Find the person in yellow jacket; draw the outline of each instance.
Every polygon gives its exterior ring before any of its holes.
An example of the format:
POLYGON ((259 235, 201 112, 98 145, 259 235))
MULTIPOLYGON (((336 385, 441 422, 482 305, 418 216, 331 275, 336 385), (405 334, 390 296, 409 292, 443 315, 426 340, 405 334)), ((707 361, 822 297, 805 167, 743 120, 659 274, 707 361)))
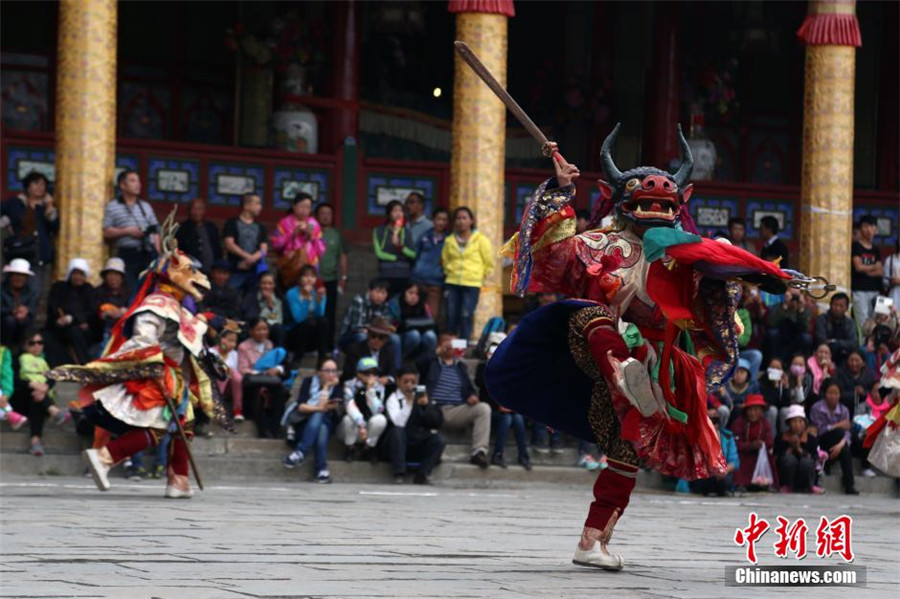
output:
POLYGON ((444 288, 447 300, 448 324, 449 331, 466 340, 471 337, 473 318, 478 301, 480 290, 486 277, 494 268, 494 251, 487 237, 474 229, 475 221, 472 211, 468 207, 460 206, 453 213, 454 233, 446 238, 441 255, 443 267, 446 276, 444 288))

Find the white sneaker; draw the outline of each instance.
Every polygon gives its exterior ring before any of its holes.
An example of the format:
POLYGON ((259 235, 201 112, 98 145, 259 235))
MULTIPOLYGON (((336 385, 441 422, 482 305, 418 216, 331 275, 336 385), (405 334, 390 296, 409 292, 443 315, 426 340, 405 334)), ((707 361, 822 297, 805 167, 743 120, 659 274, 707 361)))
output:
POLYGON ((193 492, 190 488, 186 491, 180 489, 175 486, 171 485, 167 485, 165 493, 165 498, 182 499, 189 499, 193 496, 193 492))
POLYGON ((867 468, 862 471, 862 476, 869 478, 873 478, 877 476, 876 472, 874 472, 871 468, 867 468))
POLYGON ((113 465, 111 457, 107 449, 104 447, 99 449, 86 449, 83 454, 87 461, 90 472, 93 479, 99 490, 104 491, 109 490, 110 486, 108 478, 108 474, 113 465))
POLYGON ((660 409, 653 390, 651 379, 646 367, 639 361, 633 358, 629 358, 621 363, 621 367, 616 369, 620 376, 616 382, 618 387, 630 402, 634 406, 639 410, 642 416, 647 417, 652 416, 660 409))
POLYGON ((577 565, 617 571, 622 570, 625 564, 625 560, 621 556, 609 553, 607 548, 599 541, 595 541, 591 549, 586 551, 577 546, 572 562, 577 565))
POLYGON ((188 476, 174 474, 170 471, 169 473, 165 495, 166 498, 181 499, 190 499, 193 495, 188 476))

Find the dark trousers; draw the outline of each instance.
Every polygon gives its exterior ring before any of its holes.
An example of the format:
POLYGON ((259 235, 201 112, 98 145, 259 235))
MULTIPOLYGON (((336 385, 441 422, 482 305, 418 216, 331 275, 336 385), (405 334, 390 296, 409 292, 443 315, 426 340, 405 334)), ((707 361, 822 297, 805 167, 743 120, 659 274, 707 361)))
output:
POLYGON ((404 428, 393 426, 388 433, 388 443, 392 468, 394 475, 402 475, 406 473, 407 461, 420 462, 419 472, 426 476, 430 476, 433 469, 445 448, 445 441, 441 433, 434 433, 420 439, 409 439, 404 428))
POLYGON ((328 340, 327 323, 325 317, 309 317, 301 323, 297 324, 286 334, 286 348, 295 354, 295 360, 299 360, 304 352, 316 350, 319 359, 325 356, 328 350, 328 340))
POLYGON ((42 437, 44 425, 46 419, 49 414, 49 408, 55 404, 49 397, 45 397, 42 401, 36 401, 32 398, 30 390, 26 383, 20 383, 10 399, 10 404, 16 412, 27 417, 31 436, 42 437))
POLYGON ((278 438, 280 434, 280 422, 284 409, 284 390, 282 385, 258 384, 248 382, 245 377, 243 392, 243 414, 256 422, 259 438, 278 438))
POLYGON ((91 346, 93 340, 91 330, 83 330, 77 323, 64 327, 49 326, 44 332, 47 359, 50 366, 54 367, 62 364, 76 362, 80 364, 85 364, 92 359, 91 346))
POLYGON ((509 430, 513 429, 517 445, 519 461, 524 461, 529 459, 527 436, 524 418, 521 414, 513 413, 503 413, 496 410, 493 414, 493 422, 492 426, 495 432, 495 442, 494 455, 503 456, 509 430))
MULTIPOLYGON (((846 491, 854 487, 854 479, 852 463, 852 455, 849 445, 845 445, 836 459, 840 462, 842 473, 842 483, 846 491)), ((833 429, 819 435, 818 439, 820 448, 827 451, 842 440, 845 432, 843 429, 833 429)), ((830 458, 826 465, 830 464, 831 460, 830 458)))
POLYGON ((715 494, 721 496, 725 495, 733 489, 733 473, 728 473, 724 478, 720 479, 713 477, 691 481, 689 483, 691 492, 703 495, 715 494))
POLYGON ((325 282, 326 297, 325 318, 327 326, 327 341, 326 348, 329 352, 334 349, 336 329, 336 319, 337 305, 339 296, 338 291, 338 280, 325 282))
POLYGON ((30 313, 24 320, 19 320, 10 314, 2 318, 2 328, 0 328, 0 341, 4 345, 11 348, 18 348, 24 340, 24 336, 33 324, 33 317, 30 313))
POLYGON ((797 492, 806 493, 811 492, 815 475, 815 462, 811 456, 807 455, 799 456, 789 451, 778 459, 778 463, 779 477, 781 484, 789 486, 792 491, 797 492))
POLYGON ((138 291, 137 285, 140 275, 156 257, 156 253, 154 252, 133 248, 120 248, 116 253, 125 263, 126 276, 125 277, 129 288, 135 292, 138 291))

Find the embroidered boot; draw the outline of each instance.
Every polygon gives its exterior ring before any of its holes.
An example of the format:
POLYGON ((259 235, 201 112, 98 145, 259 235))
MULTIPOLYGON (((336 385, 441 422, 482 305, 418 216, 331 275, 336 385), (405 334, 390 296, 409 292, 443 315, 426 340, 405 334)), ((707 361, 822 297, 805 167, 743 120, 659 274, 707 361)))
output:
POLYGON ((88 467, 93 479, 99 490, 106 491, 111 487, 108 478, 109 470, 116 464, 107 447, 102 447, 98 449, 88 449, 82 452, 88 464, 88 467))
POLYGON ((608 546, 612 536, 613 529, 618 519, 620 512, 618 507, 613 513, 604 529, 600 530, 595 528, 585 527, 577 547, 572 562, 577 565, 617 571, 622 569, 625 564, 624 558, 619 555, 610 553, 608 546))

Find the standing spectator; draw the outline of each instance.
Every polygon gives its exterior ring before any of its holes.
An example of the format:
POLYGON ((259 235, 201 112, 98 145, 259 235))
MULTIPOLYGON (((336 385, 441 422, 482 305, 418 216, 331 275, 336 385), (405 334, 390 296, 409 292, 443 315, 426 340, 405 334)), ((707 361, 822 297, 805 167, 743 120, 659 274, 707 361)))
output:
POLYGON ((429 396, 443 411, 445 428, 458 429, 473 425, 470 462, 486 470, 489 466, 487 452, 490 438, 491 418, 490 406, 480 401, 469 375, 466 364, 457 357, 452 342, 458 337, 451 333, 444 333, 440 336, 437 356, 429 368, 426 384, 429 396))
POLYGON ((765 260, 776 262, 781 269, 789 268, 789 254, 788 249, 784 242, 778 238, 779 226, 778 220, 774 216, 766 215, 760 221, 760 235, 764 241, 764 243, 759 255, 765 260))
POLYGON ((334 208, 330 204, 322 203, 316 209, 315 215, 322 229, 322 239, 325 245, 325 250, 319 261, 319 277, 324 282, 326 293, 326 309, 325 316, 328 327, 327 338, 327 348, 330 352, 335 346, 336 322, 336 312, 339 293, 344 293, 348 279, 348 257, 346 245, 341 234, 334 225, 334 208))
POLYGON ((430 478, 432 471, 444 450, 445 442, 439 431, 443 423, 443 413, 435 404, 431 403, 427 394, 418 390, 419 374, 414 364, 406 363, 398 373, 397 390, 387 399, 386 406, 387 414, 392 426, 388 434, 390 456, 395 483, 403 483, 406 472, 407 461, 419 461, 419 468, 413 479, 413 483, 426 485, 431 484, 430 478))
POLYGON ((129 288, 136 290, 140 274, 157 256, 160 250, 159 231, 159 223, 151 205, 139 197, 142 187, 139 174, 132 170, 124 170, 116 177, 120 196, 106 204, 104 210, 103 233, 105 241, 113 241, 117 256, 123 259, 126 267, 126 279, 129 288))
POLYGON ((433 228, 433 222, 425 215, 425 198, 421 193, 413 191, 408 195, 405 202, 405 206, 408 217, 410 231, 412 235, 412 247, 416 248, 421 238, 429 231, 433 228))
POLYGON ((31 437, 31 453, 36 456, 44 455, 42 443, 43 427, 47 415, 53 419, 55 424, 62 426, 71 418, 69 413, 60 409, 54 402, 55 392, 52 382, 47 382, 46 373, 51 369, 43 355, 44 347, 43 336, 38 331, 27 335, 24 350, 19 358, 18 380, 10 403, 18 413, 27 414, 31 437))
POLYGON ((327 464, 327 451, 328 441, 334 426, 334 415, 341 405, 343 395, 343 391, 338 382, 337 363, 333 358, 325 358, 320 361, 316 375, 304 378, 301 383, 295 407, 288 415, 288 423, 296 429, 299 434, 299 439, 292 452, 281 461, 285 467, 291 469, 303 463, 310 451, 315 450, 316 483, 330 483, 331 479, 327 464))
POLYGON ((287 346, 290 351, 294 352, 298 360, 307 351, 317 351, 317 360, 321 360, 326 356, 328 343, 327 322, 325 317, 327 306, 326 291, 323 286, 316 287, 316 271, 314 266, 307 264, 302 267, 298 283, 287 292, 286 297, 287 308, 291 316, 287 331, 287 346))
POLYGON ((900 311, 900 235, 895 245, 895 252, 886 258, 884 269, 883 283, 888 295, 893 301, 893 306, 900 311))
POLYGON ((387 315, 387 303, 389 284, 386 280, 378 278, 369 282, 367 295, 356 295, 343 316, 339 344, 339 348, 346 353, 349 347, 366 339, 366 325, 373 321, 376 317, 383 317, 387 315))
POLYGON ((272 237, 272 246, 279 256, 276 266, 282 287, 286 289, 296 285, 300 277, 300 269, 307 264, 317 267, 320 259, 326 248, 322 236, 322 229, 318 222, 312 215, 313 198, 309 193, 300 192, 293 198, 291 213, 280 220, 272 237))
POLYGON ((851 250, 852 271, 851 282, 853 301, 853 312, 857 325, 861 327, 869 317, 872 312, 875 299, 881 291, 884 268, 879 250, 874 245, 874 238, 877 231, 877 220, 872 215, 867 215, 860 218, 859 228, 860 232, 859 240, 852 243, 851 250))
POLYGON ((0 203, 0 228, 9 226, 11 234, 3 242, 3 260, 9 263, 18 258, 27 260, 35 272, 32 287, 39 296, 43 291, 43 285, 47 278, 54 256, 52 237, 58 233, 60 222, 54 199, 49 192, 49 182, 44 174, 31 170, 22 180, 23 192, 0 203))
POLYGON ((208 311, 231 320, 238 320, 240 316, 241 299, 238 290, 229 285, 231 274, 231 265, 228 261, 221 259, 214 262, 211 267, 210 284, 210 289, 204 296, 202 302, 203 311, 208 311))
POLYGON ((814 355, 810 356, 807 360, 807 366, 809 371, 812 376, 812 392, 818 395, 822 383, 825 379, 832 378, 836 375, 836 367, 832 359, 832 355, 830 347, 827 344, 823 343, 818 346, 814 355))
MULTIPOLYGON (((124 261, 120 258, 113 257, 108 259, 101 273, 102 283, 94 290, 92 300, 92 313, 94 317, 93 323, 96 327, 95 331, 101 335, 100 342, 100 352, 104 348, 110 336, 113 325, 127 312, 130 295, 130 291, 125 285, 125 279, 126 273, 124 261)), ((98 351, 93 353, 98 356, 98 351)))
POLYGON ((811 329, 812 316, 802 299, 799 289, 789 288, 783 297, 784 301, 770 309, 766 331, 766 352, 769 357, 778 357, 785 359, 794 354, 800 352, 807 354, 811 351, 813 340, 811 329))
MULTIPOLYGON (((437 335, 435 331, 435 322, 429 307, 424 300, 424 293, 418 283, 409 283, 403 291, 388 302, 388 315, 397 332, 391 339, 398 349, 396 359, 412 360, 418 364, 423 361, 430 361, 437 344, 437 335)), ((395 367, 399 371, 399 362, 395 367)))
POLYGON ((751 253, 755 254, 756 250, 752 243, 746 237, 746 225, 744 219, 737 217, 729 218, 728 225, 728 238, 732 245, 739 247, 751 253))
POLYGON ((860 346, 857 328, 853 320, 846 314, 849 307, 849 298, 845 293, 839 292, 833 295, 830 301, 830 306, 827 312, 817 317, 815 327, 815 334, 814 338, 816 345, 826 343, 831 349, 835 364, 842 364, 846 359, 849 353, 860 346))
POLYGON ((249 323, 249 337, 238 346, 238 369, 243 378, 243 414, 255 420, 260 438, 278 438, 280 418, 284 410, 284 395, 283 378, 285 371, 282 365, 284 349, 275 347, 269 337, 269 326, 263 319, 255 319, 249 323))
POLYGON ((455 210, 453 215, 454 233, 446 238, 442 252, 443 265, 446 276, 445 288, 447 296, 448 326, 449 330, 464 340, 470 340, 472 333, 472 321, 478 301, 480 290, 487 275, 492 271, 494 264, 494 251, 487 237, 474 229, 475 221, 472 211, 468 207, 462 206, 455 210))
POLYGON ((404 218, 403 205, 398 201, 394 200, 387 205, 385 223, 377 227, 373 233, 373 242, 375 254, 378 261, 379 276, 387 280, 390 285, 389 291, 391 296, 401 292, 408 282, 411 275, 412 265, 416 257, 412 234, 404 218))
POLYGON ((256 290, 258 274, 260 270, 260 262, 265 260, 265 256, 268 250, 267 234, 264 226, 257 221, 262 209, 262 200, 258 194, 244 194, 241 199, 241 211, 238 217, 226 221, 223 231, 223 245, 231 266, 229 285, 244 296, 256 290))
POLYGON ((283 301, 276 295, 276 284, 274 274, 267 272, 260 275, 258 291, 245 296, 242 305, 241 314, 245 321, 261 318, 266 321, 270 328, 270 338, 276 346, 282 346, 284 342, 285 324, 283 301))
POLYGON ((219 232, 215 224, 205 219, 206 201, 201 198, 194 198, 189 205, 189 218, 180 225, 176 233, 176 238, 179 249, 201 262, 203 272, 208 272, 214 262, 222 258, 222 250, 219 232))
POLYGON ((239 368, 239 359, 237 351, 238 330, 231 328, 227 325, 218 335, 218 341, 210 350, 218 355, 229 369, 227 378, 223 380, 216 380, 219 392, 224 399, 231 399, 232 412, 234 420, 238 422, 244 421, 243 410, 243 388, 243 377, 239 368))
POLYGON ((734 482, 740 489, 744 489, 752 484, 753 475, 758 459, 759 449, 764 446, 774 476, 775 470, 773 460, 773 432, 768 421, 763 415, 767 409, 765 402, 761 395, 754 394, 747 397, 742 407, 742 413, 734 421, 731 427, 738 450, 739 458, 739 466, 734 478, 734 482))
POLYGON ((846 495, 858 495, 854 482, 852 458, 850 446, 851 442, 851 415, 847 408, 841 401, 841 386, 834 380, 826 380, 822 386, 823 397, 813 405, 810 414, 810 420, 817 430, 819 447, 828 453, 828 461, 825 466, 826 474, 830 471, 831 461, 839 460, 842 471, 842 482, 846 495))
POLYGON ((353 378, 356 374, 355 366, 363 357, 370 357, 375 360, 380 374, 379 382, 384 386, 394 382, 394 374, 396 370, 396 354, 400 350, 389 340, 396 330, 384 317, 375 317, 366 327, 367 336, 364 340, 356 343, 348 348, 342 377, 345 381, 353 378))
POLYGON ((14 410, 10 403, 10 399, 13 395, 15 387, 14 371, 12 365, 12 353, 6 346, 0 345, 0 421, 6 420, 9 424, 12 430, 16 431, 29 421, 27 417, 14 410))
POLYGON ((726 472, 713 477, 691 481, 689 485, 691 491, 703 495, 710 495, 725 496, 733 493, 734 483, 734 474, 741 464, 733 433, 725 427, 717 411, 710 408, 707 415, 718 433, 723 455, 726 465, 726 472))
POLYGON ((50 290, 48 302, 47 327, 46 333, 48 358, 51 364, 55 366, 66 363, 71 363, 73 359, 79 364, 86 364, 91 358, 90 349, 93 338, 91 326, 94 321, 93 312, 93 288, 87 281, 91 271, 85 259, 75 258, 70 261, 65 280, 54 283, 50 290))
POLYGON ((355 377, 344 384, 344 397, 346 404, 346 412, 339 425, 337 435, 346 445, 345 460, 352 461, 356 456, 355 445, 359 443, 364 445, 364 455, 374 463, 377 459, 376 447, 381 435, 387 427, 387 420, 384 414, 385 387, 379 380, 378 362, 373 357, 363 357, 356 363, 355 377))
POLYGON ((419 240, 416 247, 417 259, 412 272, 412 279, 421 285, 425 293, 425 300, 431 311, 433 318, 437 321, 440 317, 440 310, 445 276, 441 261, 442 250, 449 226, 449 212, 443 208, 437 208, 433 214, 433 228, 425 233, 419 240))
POLYGON ((802 406, 795 405, 788 408, 785 420, 787 429, 778 437, 775 443, 775 453, 777 460, 782 493, 796 492, 821 494, 824 490, 814 485, 815 477, 815 467, 818 450, 818 441, 814 429, 807 426, 805 411, 802 406))
POLYGON ((38 293, 29 279, 34 277, 35 273, 31 270, 29 262, 22 258, 15 258, 2 269, 6 277, 0 288, 0 316, 2 320, 0 331, 3 345, 17 348, 21 343, 27 330, 32 326, 38 299, 38 293))
POLYGON ((840 401, 848 410, 851 417, 855 416, 859 405, 865 402, 869 391, 876 379, 872 372, 868 368, 860 350, 855 350, 849 353, 846 363, 839 367, 836 380, 841 390, 840 401))

